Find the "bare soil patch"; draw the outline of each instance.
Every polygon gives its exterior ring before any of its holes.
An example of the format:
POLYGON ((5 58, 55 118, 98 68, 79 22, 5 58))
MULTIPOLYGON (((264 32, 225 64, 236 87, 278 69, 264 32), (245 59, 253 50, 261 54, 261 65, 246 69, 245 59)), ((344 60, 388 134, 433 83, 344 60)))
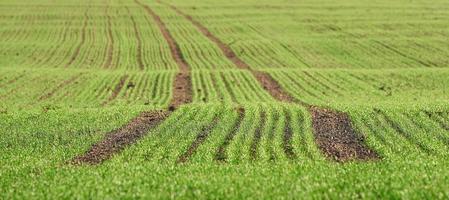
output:
POLYGON ((175 80, 173 84, 173 97, 171 101, 169 106, 170 110, 174 110, 175 109, 181 105, 186 104, 192 102, 192 83, 190 73, 181 73, 183 72, 176 74, 175 80))
POLYGON ((108 159, 112 157, 113 155, 118 153, 128 146, 135 143, 139 139, 141 138, 151 130, 157 126, 162 122, 169 116, 169 112, 163 111, 154 111, 152 112, 144 112, 120 128, 111 132, 107 134, 105 138, 99 142, 93 145, 85 154, 75 157, 71 162, 74 164, 88 164, 92 165, 99 164, 108 159))
POLYGON ((339 162, 343 162, 353 160, 376 160, 380 158, 377 153, 366 146, 364 142, 365 139, 352 128, 351 122, 347 114, 331 110, 315 107, 310 107, 309 110, 312 115, 312 123, 315 136, 315 140, 322 152, 328 157, 339 162))

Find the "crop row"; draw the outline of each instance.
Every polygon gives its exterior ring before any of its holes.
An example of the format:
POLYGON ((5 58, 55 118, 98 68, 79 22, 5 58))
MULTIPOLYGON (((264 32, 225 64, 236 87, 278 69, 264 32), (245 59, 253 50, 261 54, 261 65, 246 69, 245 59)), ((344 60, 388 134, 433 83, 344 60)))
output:
MULTIPOLYGON (((325 158, 317 147, 312 132, 310 114, 303 108, 296 106, 261 104, 252 104, 237 108, 218 106, 193 106, 183 107, 178 110, 156 129, 151 131, 146 138, 123 152, 119 159, 127 159, 131 158, 143 162, 168 163, 205 163, 209 162, 224 163, 261 162, 300 162, 319 161, 325 158)), ((412 158, 429 156, 434 157, 448 156, 449 146, 449 129, 448 111, 424 111, 408 112, 376 109, 369 112, 352 111, 351 116, 358 133, 365 137, 368 145, 378 151, 382 159, 412 158)))
POLYGON ((314 1, 286 2, 282 6, 269 1, 261 2, 257 5, 236 1, 232 3, 226 2, 215 3, 213 7, 207 2, 199 3, 195 1, 195 7, 188 6, 194 1, 180 2, 173 1, 172 3, 207 27, 212 33, 231 46, 236 53, 252 67, 257 69, 270 68, 302 68, 306 67, 319 68, 399 68, 422 67, 447 67, 449 62, 445 55, 449 53, 449 49, 444 42, 449 34, 446 28, 447 24, 443 19, 449 15, 447 4, 439 4, 433 7, 420 6, 413 6, 397 2, 382 2, 378 4, 363 4, 353 1, 344 1, 325 6, 317 6, 314 1))
MULTIPOLYGON (((24 71, 18 70, 1 70, 0 81, 0 98, 4 107, 43 104, 67 104, 76 107, 108 105, 143 105, 164 106, 171 100, 173 91, 174 72, 166 71, 160 71, 148 73, 85 71, 63 72, 59 70, 52 70, 44 73, 39 70, 24 71)), ((290 95, 310 104, 321 105, 331 105, 389 106, 409 105, 413 103, 432 105, 446 105, 449 85, 447 70, 392 70, 388 71, 372 70, 365 71, 355 70, 286 70, 268 71, 290 95)), ((254 102, 271 102, 275 101, 248 71, 243 70, 197 71, 193 70, 192 75, 192 91, 193 103, 220 103, 243 104, 254 102)))
POLYGON ((18 72, 12 73, 7 71, 2 77, 0 83, 2 86, 0 90, 1 107, 8 108, 32 108, 39 105, 44 106, 56 107, 60 106, 67 107, 94 107, 110 105, 141 105, 166 106, 170 100, 172 94, 171 87, 174 77, 174 73, 170 72, 150 73, 92 73, 82 72, 57 74, 59 73, 23 72, 18 72))
MULTIPOLYGON (((112 1, 105 5, 92 3, 75 6, 61 3, 50 6, 27 7, 26 11, 22 13, 2 13, 1 22, 8 25, 4 28, 0 29, 0 33, 3 37, 0 52, 1 59, 0 63, 2 67, 51 68, 95 68, 141 70, 158 69, 176 69, 176 65, 171 58, 169 49, 155 23, 151 17, 147 16, 144 10, 134 5, 127 5, 120 1, 112 1), (47 20, 52 16, 54 20, 47 20)), ((14 6, 3 5, 7 8, 18 9, 14 6)))
POLYGON ((323 105, 331 103, 335 105, 342 104, 362 105, 366 106, 379 105, 398 105, 414 103, 431 104, 446 104, 448 96, 446 95, 449 82, 447 78, 449 75, 447 70, 437 70, 411 69, 409 70, 389 70, 385 71, 379 70, 286 70, 268 71, 288 92, 297 98, 310 104, 323 105))

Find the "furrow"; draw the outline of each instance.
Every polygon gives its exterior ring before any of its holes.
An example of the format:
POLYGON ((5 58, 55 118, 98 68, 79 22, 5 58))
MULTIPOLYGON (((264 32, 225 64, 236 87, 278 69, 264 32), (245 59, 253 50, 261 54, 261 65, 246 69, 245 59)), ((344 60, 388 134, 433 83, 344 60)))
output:
POLYGON ((238 132, 245 116, 245 110, 244 108, 240 108, 236 111, 238 112, 238 117, 234 124, 232 129, 231 130, 225 137, 223 143, 219 146, 217 151, 215 155, 215 160, 224 162, 225 161, 226 161, 228 157, 227 154, 227 149, 230 144, 231 143, 238 132))

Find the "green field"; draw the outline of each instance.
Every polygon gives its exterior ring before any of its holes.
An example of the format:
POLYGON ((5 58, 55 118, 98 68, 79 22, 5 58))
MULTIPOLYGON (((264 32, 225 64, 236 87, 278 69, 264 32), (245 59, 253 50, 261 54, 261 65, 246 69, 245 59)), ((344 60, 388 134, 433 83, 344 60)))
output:
MULTIPOLYGON (((353 0, 227 0, 81 0, 0 0, 0 199, 342 199, 449 199, 449 2, 440 0, 357 1, 353 0), (345 113, 360 144, 378 155, 364 160, 353 154, 346 160, 327 153, 320 144, 313 107, 345 113), (144 111, 168 111, 170 115, 134 143, 128 144, 100 163, 73 163, 74 158, 87 152, 110 135, 125 129, 144 111), (180 87, 180 74, 188 77, 189 86, 180 87), (272 78, 262 80, 260 73, 272 78)), ((342 153, 348 149, 336 139, 331 145, 342 153)))

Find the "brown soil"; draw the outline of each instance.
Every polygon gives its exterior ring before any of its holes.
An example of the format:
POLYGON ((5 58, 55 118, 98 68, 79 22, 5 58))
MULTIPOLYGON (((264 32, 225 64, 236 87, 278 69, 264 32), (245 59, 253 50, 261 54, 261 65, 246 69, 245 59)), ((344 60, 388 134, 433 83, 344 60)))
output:
POLYGON ((351 122, 347 114, 331 110, 315 107, 310 107, 309 110, 312 115, 312 123, 315 136, 315 140, 322 152, 328 157, 336 161, 343 162, 353 160, 375 160, 380 158, 376 152, 368 148, 364 143, 364 139, 361 135, 356 133, 352 127, 351 122))
POLYGON ((181 105, 189 103, 192 101, 192 83, 190 73, 181 73, 183 72, 176 74, 175 80, 173 86, 173 97, 171 101, 169 106, 170 110, 174 110, 175 109, 181 105))
POLYGON ((294 159, 296 158, 296 154, 294 153, 293 148, 291 141, 293 136, 293 131, 290 124, 291 122, 291 117, 289 113, 287 112, 285 112, 286 118, 286 123, 284 128, 283 145, 284 151, 286 156, 290 159, 294 159))
POLYGON ((252 160, 256 160, 257 158, 257 153, 259 145, 262 135, 263 128, 265 124, 266 120, 266 114, 263 110, 263 112, 261 112, 261 119, 257 128, 256 128, 252 143, 250 147, 250 155, 252 160))
POLYGON ((238 119, 235 123, 232 129, 226 136, 223 142, 219 147, 215 156, 215 160, 220 161, 226 161, 227 157, 226 152, 227 147, 228 147, 233 139, 237 133, 243 120, 245 115, 245 111, 244 108, 239 108, 238 111, 238 119))
MULTIPOLYGON (((189 15, 184 13, 176 7, 157 0, 157 2, 168 6, 180 15, 184 16, 188 20, 202 33, 219 47, 225 56, 239 68, 249 70, 256 78, 266 91, 270 93, 277 101, 292 103, 297 103, 309 108, 310 112, 312 113, 313 125, 316 141, 318 145, 326 155, 338 161, 356 160, 370 160, 380 158, 375 152, 367 148, 363 142, 363 138, 358 138, 350 123, 350 119, 346 114, 324 109, 318 108, 294 98, 284 91, 277 81, 272 78, 268 73, 254 70, 249 67, 249 65, 239 58, 231 48, 215 36, 204 26, 189 15)), ((288 123, 285 130, 284 141, 285 152, 289 158, 294 158, 293 148, 289 143, 292 133, 288 123)))
POLYGON ((169 45, 172 57, 175 60, 181 72, 176 75, 174 84, 173 85, 173 92, 174 92, 172 101, 170 103, 169 109, 172 110, 183 104, 192 102, 192 85, 191 81, 190 68, 188 64, 185 60, 177 42, 176 42, 167 28, 163 22, 157 14, 148 6, 142 3, 137 0, 135 0, 135 3, 144 8, 147 13, 153 18, 167 43, 169 45))
POLYGON ((115 99, 117 97, 124 86, 127 79, 128 79, 128 75, 125 75, 121 77, 119 82, 115 87, 111 96, 105 101, 100 105, 104 106, 106 105, 115 99))
POLYGON ((81 32, 81 40, 77 47, 76 47, 75 51, 72 55, 69 61, 65 66, 65 68, 66 68, 72 65, 73 62, 75 61, 79 54, 83 45, 85 42, 86 33, 86 29, 88 22, 89 19, 88 14, 89 9, 87 9, 85 13, 84 12, 85 18, 84 23, 81 32))
POLYGON ((207 138, 214 127, 215 127, 219 120, 219 116, 217 116, 213 119, 212 123, 207 126, 203 127, 201 131, 197 136, 196 138, 187 150, 186 152, 185 152, 178 158, 177 163, 183 163, 187 162, 190 157, 195 153, 198 148, 207 138))
POLYGON ((80 77, 81 77, 82 74, 79 74, 75 76, 62 82, 49 92, 41 96, 38 100, 40 101, 45 100, 49 98, 55 94, 56 92, 70 84, 74 82, 80 77))
POLYGON ((277 100, 283 102, 291 102, 289 103, 296 102, 300 103, 299 102, 289 94, 285 91, 282 88, 278 83, 277 81, 273 79, 270 75, 264 72, 253 72, 254 75, 259 82, 266 91, 277 100))
POLYGON ((110 158, 121 151, 126 147, 134 143, 141 138, 151 130, 157 126, 165 120, 169 116, 169 112, 159 111, 155 111, 151 112, 143 112, 138 116, 122 127, 107 134, 103 140, 93 145, 85 154, 75 157, 71 162, 74 164, 88 164, 92 165, 99 164, 106 160, 110 158))

